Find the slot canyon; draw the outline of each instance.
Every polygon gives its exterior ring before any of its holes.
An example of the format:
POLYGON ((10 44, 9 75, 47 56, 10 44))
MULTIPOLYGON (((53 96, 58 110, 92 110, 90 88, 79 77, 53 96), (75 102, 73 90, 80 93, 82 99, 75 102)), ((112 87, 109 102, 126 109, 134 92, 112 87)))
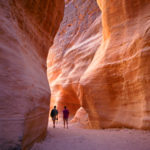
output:
POLYGON ((149 150, 150 146, 149 142, 150 138, 150 42, 150 0, 48 0, 0 0, 0 7, 0 85, 0 150, 29 150, 70 149, 75 150, 79 149, 86 150, 123 150, 149 150), (54 105, 56 105, 60 115, 65 104, 70 111, 69 130, 61 129, 62 126, 56 125, 56 129, 52 129, 50 112, 54 105), (69 140, 68 144, 63 138, 69 140), (124 142, 118 142, 121 138, 124 142), (74 136, 71 139, 70 135, 74 136))

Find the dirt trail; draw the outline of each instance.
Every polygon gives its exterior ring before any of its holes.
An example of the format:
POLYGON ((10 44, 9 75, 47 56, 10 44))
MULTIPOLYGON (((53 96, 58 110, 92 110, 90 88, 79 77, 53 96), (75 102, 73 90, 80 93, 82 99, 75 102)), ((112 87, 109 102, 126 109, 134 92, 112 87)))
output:
POLYGON ((48 134, 46 138, 43 142, 39 143, 37 143, 33 146, 32 150, 150 150, 150 132, 148 131, 142 131, 131 129, 133 130, 127 129, 109 129, 101 130, 81 129, 74 125, 70 125, 69 129, 64 129, 61 122, 60 121, 55 129, 52 128, 52 124, 50 122, 48 130, 48 134))

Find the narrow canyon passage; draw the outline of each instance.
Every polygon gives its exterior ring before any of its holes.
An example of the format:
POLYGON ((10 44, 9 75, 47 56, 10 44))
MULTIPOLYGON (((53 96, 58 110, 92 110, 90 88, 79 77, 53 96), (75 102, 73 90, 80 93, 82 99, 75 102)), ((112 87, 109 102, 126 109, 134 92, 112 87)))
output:
POLYGON ((52 124, 50 119, 48 129, 48 133, 46 138, 43 142, 37 143, 33 146, 31 150, 51 150, 49 149, 58 150, 150 150, 150 143, 149 145, 150 139, 150 132, 137 130, 133 129, 132 130, 128 129, 109 129, 101 130, 87 129, 83 129, 78 126, 78 124, 69 124, 69 129, 65 129, 64 130, 62 121, 60 121, 56 124, 56 128, 52 128, 52 124))
POLYGON ((146 0, 142 2, 137 0, 128 1, 110 1, 98 0, 99 8, 97 5, 96 1, 88 0, 68 0, 65 4, 64 18, 56 35, 54 41, 54 43, 50 49, 47 61, 48 70, 47 71, 49 81, 51 89, 51 108, 56 104, 60 112, 65 104, 67 105, 72 115, 75 122, 74 124, 70 124, 69 129, 64 129, 61 121, 58 122, 55 129, 51 128, 53 124, 49 123, 48 134, 45 140, 40 143, 36 143, 31 150, 48 150, 51 148, 57 150, 115 150, 150 150, 150 131, 140 131, 135 129, 149 129, 150 125, 149 118, 149 104, 147 107, 149 97, 149 93, 145 89, 145 87, 149 87, 149 68, 142 66, 144 62, 149 65, 148 55, 142 53, 149 53, 143 49, 148 45, 149 34, 147 29, 149 29, 148 20, 143 19, 149 17, 148 9, 150 6, 146 0), (144 30, 142 32, 139 27, 141 23, 140 19, 146 22, 143 26, 144 30), (79 127, 81 124, 85 126, 90 125, 91 129, 84 129, 79 127), (85 110, 85 112, 81 111, 81 105, 85 110), (125 129, 125 127, 130 128, 136 128, 134 129, 125 129), (146 81, 142 80, 146 77, 146 81), (79 120, 83 123, 79 124, 79 120), (101 130, 95 130, 94 128, 99 129, 101 130))
POLYGON ((54 40, 53 44, 49 51, 47 62, 47 73, 51 91, 51 108, 55 105, 61 110, 66 104, 73 116, 80 107, 83 107, 89 116, 89 122, 92 128, 121 128, 123 127, 141 129, 150 129, 150 66, 150 41, 150 20, 149 16, 150 4, 149 0, 140 0, 120 1, 116 0, 110 1, 100 0, 94 1, 96 0, 66 0, 65 3, 64 16, 54 40))
POLYGON ((1 0, 0 3, 0 150, 38 150, 62 149, 110 150, 150 150, 150 83, 150 0, 64 0, 1 0), (65 105, 69 109, 72 119, 68 130, 62 128, 62 122, 60 119, 55 130, 49 122, 48 126, 49 110, 56 104, 60 113, 65 105))

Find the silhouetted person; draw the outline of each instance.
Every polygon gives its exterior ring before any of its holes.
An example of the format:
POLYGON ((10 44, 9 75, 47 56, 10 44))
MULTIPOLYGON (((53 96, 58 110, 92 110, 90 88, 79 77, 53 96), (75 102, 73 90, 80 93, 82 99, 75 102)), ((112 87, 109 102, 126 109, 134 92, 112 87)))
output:
POLYGON ((57 111, 56 106, 54 106, 54 108, 52 110, 50 115, 51 115, 53 123, 53 128, 55 128, 55 121, 58 120, 58 109, 57 111))
POLYGON ((68 129, 68 123, 69 111, 66 107, 67 106, 64 106, 63 115, 64 127, 64 129, 66 124, 67 126, 68 129))

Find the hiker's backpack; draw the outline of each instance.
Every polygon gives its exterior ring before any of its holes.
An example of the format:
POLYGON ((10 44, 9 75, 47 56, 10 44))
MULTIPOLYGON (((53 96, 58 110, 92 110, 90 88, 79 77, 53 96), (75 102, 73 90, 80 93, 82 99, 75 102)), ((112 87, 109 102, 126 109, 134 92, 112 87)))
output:
POLYGON ((59 112, 55 109, 54 108, 51 112, 51 117, 53 117, 57 115, 58 113, 59 112))

